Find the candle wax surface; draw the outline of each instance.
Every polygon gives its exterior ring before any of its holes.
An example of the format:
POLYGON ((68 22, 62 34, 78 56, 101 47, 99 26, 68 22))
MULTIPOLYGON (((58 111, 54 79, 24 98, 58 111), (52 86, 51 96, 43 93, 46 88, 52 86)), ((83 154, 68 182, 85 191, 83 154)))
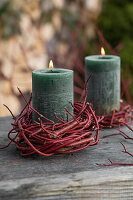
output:
MULTIPOLYGON (((72 113, 73 113, 73 109, 71 105, 73 104, 73 71, 71 70, 56 68, 52 69, 46 69, 34 70, 32 73, 32 85, 33 107, 40 113, 46 117, 54 121, 55 122, 60 122, 55 118, 54 113, 60 118, 61 118, 65 121, 67 120, 67 116, 66 114, 65 107, 72 113)), ((34 113, 33 116, 33 120, 37 120, 38 116, 34 113)))
POLYGON ((120 106, 120 57, 111 55, 104 55, 106 56, 99 55, 95 55, 93 56, 89 56, 85 57, 85 78, 86 82, 91 72, 93 75, 88 84, 87 89, 87 101, 93 104, 94 108, 94 109, 98 115, 105 115, 110 113, 115 109, 119 110, 120 106))

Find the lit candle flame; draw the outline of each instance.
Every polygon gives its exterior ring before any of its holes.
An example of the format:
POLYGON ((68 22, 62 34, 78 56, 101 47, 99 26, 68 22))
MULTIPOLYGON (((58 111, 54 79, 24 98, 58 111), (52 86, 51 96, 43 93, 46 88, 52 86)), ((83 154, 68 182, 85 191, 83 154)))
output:
POLYGON ((105 51, 103 47, 101 47, 101 55, 105 56, 103 55, 105 55, 105 51))
POLYGON ((49 68, 52 69, 54 68, 53 61, 51 59, 49 63, 49 68))

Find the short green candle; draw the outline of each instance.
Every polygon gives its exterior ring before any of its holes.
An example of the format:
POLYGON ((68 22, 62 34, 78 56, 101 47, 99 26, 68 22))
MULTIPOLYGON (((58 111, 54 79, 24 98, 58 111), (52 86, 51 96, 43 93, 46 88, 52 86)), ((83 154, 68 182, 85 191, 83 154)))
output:
MULTIPOLYGON (((43 115, 49 119, 54 121, 55 122, 60 122, 55 118, 54 113, 60 118, 62 118, 66 122, 67 118, 65 107, 72 113, 73 113, 73 109, 71 105, 73 104, 73 71, 71 70, 65 69, 56 68, 52 69, 46 69, 34 70, 32 73, 32 104, 34 109, 36 109, 39 113, 43 115)), ((37 121, 39 116, 37 114, 33 113, 33 120, 37 121)))
POLYGON ((87 101, 93 104, 95 110, 97 115, 105 115, 110 113, 115 109, 119 110, 120 108, 120 57, 112 55, 103 55, 105 56, 99 55, 92 55, 94 56, 89 56, 85 57, 85 79, 86 81, 91 73, 93 74, 93 75, 88 84, 87 89, 87 101))

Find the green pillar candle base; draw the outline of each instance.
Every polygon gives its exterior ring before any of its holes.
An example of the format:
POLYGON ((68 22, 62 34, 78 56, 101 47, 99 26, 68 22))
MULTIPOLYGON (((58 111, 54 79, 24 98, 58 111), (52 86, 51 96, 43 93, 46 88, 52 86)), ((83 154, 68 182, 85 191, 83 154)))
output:
MULTIPOLYGON (((65 121, 67 120, 67 116, 66 114, 65 107, 72 113, 73 113, 73 109, 71 105, 73 104, 73 71, 71 70, 56 68, 52 69, 46 69, 36 70, 32 72, 32 93, 33 99, 32 103, 34 108, 35 109, 40 113, 51 120, 55 122, 59 122, 60 121, 55 118, 54 113, 60 118, 61 118, 65 121)), ((33 120, 38 120, 38 116, 34 112, 33 116, 33 120)), ((71 119, 70 115, 69 116, 71 119)))
POLYGON ((85 79, 86 81, 91 73, 93 74, 93 75, 88 84, 87 89, 87 101, 93 104, 95 110, 97 115, 105 115, 110 113, 115 109, 119 110, 120 108, 120 59, 118 56, 108 55, 103 56, 97 55, 93 55, 95 56, 91 56, 85 57, 85 79))

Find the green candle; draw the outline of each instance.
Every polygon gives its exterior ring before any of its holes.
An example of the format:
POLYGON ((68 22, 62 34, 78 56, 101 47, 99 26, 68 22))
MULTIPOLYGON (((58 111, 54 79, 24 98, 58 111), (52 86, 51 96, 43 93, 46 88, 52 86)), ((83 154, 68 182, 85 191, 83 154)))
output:
POLYGON ((93 75, 87 86, 87 101, 92 103, 96 112, 96 114, 101 115, 105 115, 110 113, 115 109, 119 110, 120 106, 120 57, 111 55, 103 55, 105 56, 99 55, 92 55, 94 56, 89 56, 85 57, 85 80, 87 80, 90 74, 93 73, 93 75))
MULTIPOLYGON (((34 70, 32 73, 32 103, 34 108, 40 113, 51 120, 55 122, 59 121, 55 118, 54 113, 60 118, 64 118, 63 119, 65 122, 67 118, 65 107, 73 114, 73 110, 71 104, 73 104, 73 71, 71 70, 65 69, 55 68, 53 69, 46 69, 34 70)), ((38 115, 34 113, 33 116, 33 120, 37 120, 39 116, 38 115)))

